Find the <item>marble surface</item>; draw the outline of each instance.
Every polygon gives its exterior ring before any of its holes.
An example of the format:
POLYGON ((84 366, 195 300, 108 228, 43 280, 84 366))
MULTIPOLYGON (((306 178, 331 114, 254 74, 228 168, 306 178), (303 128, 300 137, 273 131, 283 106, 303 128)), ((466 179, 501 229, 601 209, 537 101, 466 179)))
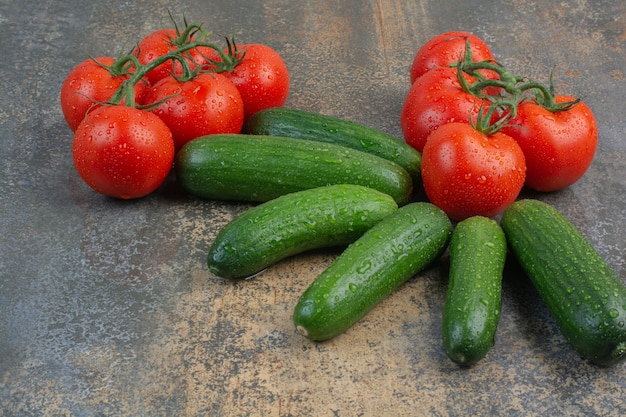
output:
POLYGON ((625 241, 626 150, 625 129, 626 4, 622 0, 576 1, 361 1, 154 1, 0 0, 0 301, 0 416, 493 416, 618 416, 626 414, 626 364, 601 369, 582 360, 566 343, 532 287, 514 264, 508 266, 504 279, 502 314, 495 345, 484 360, 470 369, 459 368, 446 357, 441 344, 441 316, 446 287, 446 258, 407 282, 346 333, 326 343, 313 343, 296 334, 290 318, 295 302, 304 289, 338 254, 333 250, 315 251, 280 262, 252 280, 233 283, 210 275, 205 264, 207 250, 220 227, 249 206, 195 199, 182 192, 172 177, 157 193, 135 202, 112 201, 93 192, 76 176, 71 157, 72 134, 63 119, 58 102, 59 87, 72 67, 90 55, 118 55, 144 35, 168 23, 168 11, 248 43, 267 43, 283 55, 291 73, 292 86, 288 105, 357 121, 401 137, 398 115, 409 87, 408 68, 416 49, 430 37, 448 30, 469 30, 486 40, 499 60, 513 71, 544 81, 554 67, 557 90, 582 97, 598 117, 600 141, 595 161, 580 182, 560 192, 531 196, 550 202, 569 217, 626 282, 625 241))

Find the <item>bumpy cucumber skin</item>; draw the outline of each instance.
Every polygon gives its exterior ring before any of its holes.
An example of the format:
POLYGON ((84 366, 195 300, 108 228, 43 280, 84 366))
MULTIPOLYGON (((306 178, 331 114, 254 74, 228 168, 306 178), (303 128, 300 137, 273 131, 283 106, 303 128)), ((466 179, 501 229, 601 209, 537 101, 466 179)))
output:
POLYGON ((471 366, 483 358, 494 344, 495 335, 500 318, 502 277, 507 251, 507 242, 503 231, 495 220, 480 216, 474 216, 466 219, 458 223, 453 232, 449 247, 450 268, 448 288, 443 313, 443 342, 445 351, 451 360, 463 366, 471 366))
POLYGON ((405 142, 378 130, 350 121, 297 109, 284 107, 278 107, 263 110, 252 115, 243 126, 242 132, 251 134, 264 135, 283 136, 336 144, 359 150, 376 155, 394 162, 403 167, 416 180, 421 176, 421 154, 405 142))
POLYGON ((208 258, 208 266, 210 271, 218 276, 231 279, 246 278, 285 258, 311 249, 348 244, 360 237, 363 233, 384 218, 397 210, 398 206, 391 197, 376 190, 361 186, 340 184, 301 191, 285 195, 261 204, 246 211, 227 224, 218 234, 209 251, 208 258))
POLYGON ((343 183, 361 185, 378 190, 393 197, 400 206, 406 204, 412 196, 413 182, 408 172, 397 164, 382 158, 342 146, 290 138, 259 135, 222 134, 201 137, 187 143, 176 156, 175 171, 180 184, 191 194, 207 199, 255 202, 264 202, 285 194, 321 186, 343 183))
POLYGON ((312 340, 321 341, 330 339, 344 332, 402 284, 440 256, 447 246, 452 230, 452 224, 443 211, 430 203, 416 202, 402 207, 367 231, 364 235, 345 249, 333 262, 303 293, 294 310, 293 321, 297 331, 302 335, 312 340))
POLYGON ((553 207, 538 200, 528 199, 518 201, 506 209, 501 220, 501 224, 513 253, 547 306, 561 332, 572 347, 585 358, 598 365, 606 366, 622 361, 626 356, 626 287, 616 273, 569 220, 553 207))

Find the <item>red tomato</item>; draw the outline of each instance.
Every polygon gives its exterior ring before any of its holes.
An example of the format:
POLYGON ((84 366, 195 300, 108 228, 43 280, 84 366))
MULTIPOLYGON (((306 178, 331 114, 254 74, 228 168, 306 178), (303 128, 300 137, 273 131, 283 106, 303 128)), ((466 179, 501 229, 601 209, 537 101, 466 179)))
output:
POLYGON ((469 39, 473 62, 474 61, 493 60, 494 58, 487 44, 480 38, 470 33, 461 31, 453 31, 441 34, 434 37, 428 41, 419 49, 414 57, 410 71, 410 79, 411 83, 431 69, 438 67, 445 67, 457 62, 465 56, 466 43, 469 39))
POLYGON ((223 72, 239 90, 244 102, 245 118, 263 109, 283 106, 287 99, 290 86, 290 80, 287 67, 282 57, 271 47, 261 44, 237 45, 237 50, 245 50, 245 58, 231 71, 223 72))
MULTIPOLYGON (((527 167, 526 186, 539 191, 555 191, 566 187, 574 183, 581 178, 591 164, 596 150, 598 139, 598 130, 595 118, 590 108, 581 101, 571 109, 558 112, 551 112, 533 101, 526 101, 519 105, 517 117, 510 121, 501 131, 514 138, 525 153, 527 167)), ((564 96, 556 96, 556 103, 574 101, 574 97, 564 96)))
POLYGON ((430 135, 423 151, 422 160, 422 177, 426 194, 431 202, 440 208, 454 220, 460 220, 477 215, 492 217, 501 212, 515 201, 524 184, 526 166, 523 152, 512 138, 502 133, 496 133, 490 136, 485 135, 466 123, 450 123, 440 127, 430 135))
MULTIPOLYGON (((176 29, 171 28, 167 29, 161 29, 151 33, 142 39, 138 44, 134 51, 140 64, 145 65, 164 55, 174 51, 180 46, 179 43, 189 41, 191 39, 179 40, 180 33, 178 33, 176 29)), ((150 84, 154 84, 161 79, 166 77, 173 73, 178 76, 182 75, 182 66, 180 62, 170 60, 158 66, 145 75, 150 84)), ((203 54, 197 49, 191 49, 184 54, 186 60, 192 69, 205 61, 203 54)))
MULTIPOLYGON (((60 97, 61 108, 68 126, 75 131, 89 109, 95 109, 99 103, 107 103, 123 82, 128 79, 130 75, 116 75, 106 68, 115 62, 115 58, 109 57, 97 57, 99 58, 85 60, 70 71, 61 88, 60 97)), ((134 88, 136 101, 140 102, 147 87, 145 83, 141 82, 136 84, 134 88)))
POLYGON ((220 73, 200 73, 197 77, 188 81, 181 82, 170 76, 159 81, 148 90, 144 98, 144 104, 161 103, 151 111, 164 121, 172 133, 176 149, 180 149, 187 142, 198 137, 210 134, 225 133, 240 133, 243 123, 244 105, 239 91, 231 81, 220 73))
MULTIPOLYGON (((448 67, 438 67, 429 71, 417 79, 413 84, 405 100, 400 119, 401 128, 406 142, 419 151, 423 150, 428 135, 442 125, 453 122, 462 122, 469 123, 471 117, 475 120, 480 108, 481 100, 470 93, 464 91, 461 87, 457 77, 457 69, 448 67)), ((469 83, 475 82, 474 78, 470 76, 465 76, 469 83)))
POLYGON ((88 114, 75 133, 73 145, 73 158, 76 169, 83 180, 96 191, 108 196, 123 199, 129 199, 142 197, 154 191, 166 178, 172 167, 174 155, 174 146, 171 133, 163 121, 155 115, 135 108, 123 106, 102 106, 88 114))

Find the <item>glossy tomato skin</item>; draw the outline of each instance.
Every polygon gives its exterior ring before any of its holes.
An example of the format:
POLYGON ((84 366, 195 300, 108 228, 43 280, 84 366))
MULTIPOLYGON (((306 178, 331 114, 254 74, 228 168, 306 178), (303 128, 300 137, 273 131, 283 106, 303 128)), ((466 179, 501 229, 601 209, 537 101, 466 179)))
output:
POLYGON ((479 37, 468 32, 462 31, 451 31, 433 37, 420 47, 413 59, 412 65, 410 69, 410 79, 411 83, 431 69, 438 67, 444 67, 457 62, 464 57, 466 48, 466 41, 469 40, 473 61, 493 60, 494 58, 486 42, 479 37))
MULTIPOLYGON (((87 59, 72 69, 62 84, 60 95, 60 103, 65 120, 70 128, 75 131, 84 118, 87 112, 96 108, 99 104, 108 102, 123 82, 128 79, 130 75, 113 75, 105 66, 110 66, 116 59, 111 57, 100 57, 93 59, 87 59)), ((135 100, 140 103, 147 88, 146 82, 139 82, 134 87, 135 100)))
MULTIPOLYGON (((547 192, 554 191, 570 186, 581 178, 591 164, 597 147, 598 137, 598 130, 595 118, 590 108, 585 103, 580 102, 572 109, 553 113, 533 101, 526 101, 519 105, 517 115, 502 131, 515 139, 525 154, 527 167, 526 186, 537 191, 547 192)), ((566 96, 556 96, 556 103, 574 101, 574 97, 566 96)))
POLYGON ((240 133, 243 124, 244 110, 244 104, 239 91, 231 81, 220 73, 200 73, 197 77, 188 81, 181 82, 170 76, 161 80, 151 87, 145 95, 144 104, 161 103, 150 111, 163 120, 172 133, 177 151, 187 142, 198 137, 210 134, 227 133, 240 133))
POLYGON ((122 199, 140 198, 154 191, 166 178, 172 167, 174 155, 174 145, 171 133, 165 124, 156 115, 134 108, 123 106, 102 106, 88 114, 75 133, 73 144, 73 158, 76 169, 83 180, 97 192, 112 197, 122 199))
MULTIPOLYGON (((406 142, 419 151, 423 150, 428 135, 442 125, 453 122, 470 122, 470 115, 474 120, 480 109, 480 99, 462 89, 457 77, 457 69, 448 67, 438 67, 429 71, 420 77, 413 83, 405 100, 400 117, 401 128, 406 142)), ((475 81, 473 77, 466 75, 466 79, 471 83, 475 81)))
POLYGON ((521 149, 511 137, 502 133, 497 133, 487 136, 465 123, 451 123, 442 126, 431 134, 424 148, 422 158, 422 177, 426 194, 430 201, 439 207, 454 220, 460 220, 477 215, 492 217, 498 214, 515 201, 523 186, 526 168, 524 155, 521 149))
MULTIPOLYGON (((175 28, 167 28, 154 31, 143 38, 137 45, 134 52, 140 64, 145 65, 150 63, 161 56, 174 51, 178 48, 174 42, 180 35, 175 28)), ((168 60, 164 63, 159 65, 145 75, 150 84, 154 84, 160 80, 171 75, 172 73, 178 76, 182 75, 182 65, 177 61, 168 60)), ((206 62, 200 49, 191 49, 184 54, 185 59, 191 69, 206 62)))
POLYGON ((288 69, 285 62, 279 53, 267 45, 261 44, 246 44, 237 46, 237 50, 245 50, 245 55, 242 61, 231 71, 224 73, 239 90, 244 102, 245 119, 262 109, 284 106, 288 97, 290 86, 290 79, 288 69))

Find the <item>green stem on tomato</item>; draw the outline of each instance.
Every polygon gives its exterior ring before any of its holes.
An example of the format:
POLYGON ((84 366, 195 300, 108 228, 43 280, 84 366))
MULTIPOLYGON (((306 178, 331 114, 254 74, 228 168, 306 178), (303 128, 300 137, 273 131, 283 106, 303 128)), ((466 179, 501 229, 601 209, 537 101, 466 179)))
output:
POLYGON ((131 70, 135 65, 132 59, 132 55, 122 55, 124 56, 117 57, 112 63, 108 65, 101 62, 95 57, 89 57, 93 62, 109 72, 111 76, 115 77, 127 75, 132 72, 131 70))
POLYGON ((220 50, 218 53, 220 56, 220 60, 216 60, 205 57, 206 61, 214 67, 213 72, 230 72, 245 58, 246 51, 238 49, 234 37, 231 38, 224 36, 227 47, 227 54, 220 50))
MULTIPOLYGON (((221 62, 213 60, 203 55, 207 61, 216 67, 213 72, 231 71, 242 59, 237 59, 236 53, 242 53, 231 48, 231 41, 225 36, 228 48, 228 54, 224 53, 223 49, 213 44, 204 42, 204 41, 211 33, 204 30, 200 24, 189 24, 184 19, 185 29, 181 32, 170 13, 170 17, 174 25, 174 29, 177 37, 171 40, 172 45, 176 46, 176 50, 180 50, 191 42, 198 41, 203 43, 196 47, 209 47, 215 50, 220 57, 221 62)), ((232 44, 234 47, 234 38, 232 44)))
POLYGON ((475 120, 470 117, 470 124, 477 130, 488 136, 490 136, 497 132, 509 122, 512 118, 516 117, 518 103, 516 99, 501 98, 496 100, 490 100, 490 103, 486 110, 482 103, 475 120), (496 112, 500 113, 495 121, 496 112))
POLYGON ((457 79, 462 89, 472 95, 482 100, 478 113, 475 120, 470 117, 470 123, 477 130, 489 136, 497 132, 512 118, 517 114, 517 108, 519 97, 519 91, 514 88, 514 84, 515 77, 511 76, 509 72, 498 64, 485 61, 478 62, 464 61, 458 61, 457 68, 457 79), (465 74, 471 75, 482 69, 488 69, 497 72, 501 79, 487 79, 481 76, 475 83, 470 83, 465 76, 465 74), (491 86, 508 93, 507 97, 501 94, 496 95, 486 92, 491 86), (495 121, 495 111, 502 112, 501 116, 495 121), (482 103, 489 102, 486 110, 482 103))
POLYGON ((459 80, 463 89, 478 97, 490 99, 494 96, 484 92, 490 87, 494 87, 499 88, 516 99, 520 103, 528 98, 526 92, 532 92, 534 100, 543 107, 552 112, 566 111, 572 108, 581 101, 580 99, 559 103, 556 102, 556 98, 553 81, 553 72, 550 73, 550 81, 549 86, 521 77, 512 75, 506 68, 499 64, 486 61, 476 62, 470 62, 464 61, 459 63, 459 80), (480 79, 470 85, 464 78, 461 73, 475 74, 479 70, 487 70, 492 71, 498 74, 498 79, 480 79))
POLYGON ((556 96, 553 81, 553 75, 551 71, 549 86, 533 81, 528 82, 520 87, 519 88, 522 92, 531 91, 533 92, 535 101, 547 110, 551 112, 557 112, 569 110, 578 104, 581 100, 579 98, 569 101, 558 103, 556 101, 556 96))
POLYGON ((494 87, 507 93, 514 96, 522 95, 517 86, 525 78, 512 75, 507 69, 497 62, 488 61, 470 62, 463 61, 458 63, 458 78, 462 88, 467 92, 481 98, 491 98, 494 94, 485 93, 490 87, 494 87), (476 77, 480 70, 484 70, 493 72, 497 74, 498 78, 493 79, 482 76, 478 77, 477 81, 471 84, 463 77, 463 72, 476 77))
POLYGON ((553 80, 553 75, 551 71, 549 86, 511 74, 505 67, 494 61, 483 61, 475 62, 471 60, 471 53, 469 40, 466 44, 466 56, 456 64, 458 81, 462 89, 476 97, 492 103, 486 111, 482 105, 476 120, 472 126, 487 134, 495 133, 516 116, 519 104, 526 100, 531 99, 549 111, 554 112, 566 111, 579 104, 580 98, 557 104, 553 80), (481 75, 481 71, 490 71, 497 74, 497 78, 487 78, 481 75), (503 116, 494 122, 495 111, 501 111, 503 116), (465 73, 477 79, 470 84, 465 75, 465 73), (499 92, 494 94, 490 89, 499 92))
MULTIPOLYGON (((116 91, 111 98, 110 104, 121 104, 122 100, 126 106, 135 107, 134 87, 138 82, 142 82, 147 73, 168 61, 177 61, 181 64, 182 70, 182 75, 177 77, 181 81, 186 81, 195 77, 199 72, 205 70, 200 67, 194 70, 190 68, 189 64, 183 55, 189 50, 200 47, 207 47, 215 50, 226 65, 234 68, 243 58, 224 53, 221 47, 215 44, 199 40, 195 40, 182 45, 170 53, 162 55, 149 63, 144 65, 140 64, 134 55, 130 55, 120 58, 118 66, 125 66, 127 62, 131 62, 136 71, 125 71, 130 76, 116 91)), ((209 72, 221 72, 226 70, 219 66, 216 68, 212 68, 209 72)), ((238 53, 235 50, 233 54, 238 53)))

